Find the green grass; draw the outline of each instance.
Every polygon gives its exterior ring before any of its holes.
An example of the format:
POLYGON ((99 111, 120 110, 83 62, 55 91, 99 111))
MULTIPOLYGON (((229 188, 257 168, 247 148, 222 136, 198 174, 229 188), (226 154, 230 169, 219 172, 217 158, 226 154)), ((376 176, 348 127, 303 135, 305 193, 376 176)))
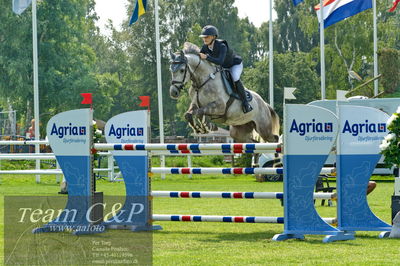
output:
MULTIPOLYGON (((395 265, 400 262, 400 241, 395 239, 377 239, 378 232, 356 232, 357 240, 325 244, 321 242, 323 236, 307 236, 305 241, 292 240, 281 242, 272 242, 271 239, 274 235, 283 231, 283 225, 267 224, 200 223, 157 222, 164 229, 153 233, 153 265, 283 265, 290 264, 319 265, 327 263, 331 265, 395 265)), ((153 203, 154 213, 163 214, 241 215, 270 216, 283 216, 283 210, 278 200, 202 199, 166 199, 156 198, 153 203)), ((153 177, 152 190, 223 191, 282 191, 282 183, 257 183, 252 176, 194 176, 191 180, 186 176, 168 176, 166 180, 162 180, 157 176, 153 177)), ((0 203, 3 207, 3 195, 56 195, 60 188, 55 182, 55 177, 42 177, 41 184, 36 184, 34 176, 17 177, 13 176, 2 176, 0 188, 0 203)), ((380 218, 389 223, 391 214, 390 205, 390 199, 393 189, 393 182, 379 182, 376 189, 368 198, 372 210, 380 218)), ((124 184, 99 181, 97 185, 97 191, 103 191, 107 195, 124 195, 124 184)), ((319 199, 316 204, 318 212, 324 217, 334 217, 336 211, 335 207, 320 206, 319 199)), ((0 236, 4 236, 3 208, 0 208, 0 236)), ((134 232, 125 232, 124 237, 128 239, 136 237, 134 232)), ((4 246, 3 237, 0 237, 0 247, 4 246)))

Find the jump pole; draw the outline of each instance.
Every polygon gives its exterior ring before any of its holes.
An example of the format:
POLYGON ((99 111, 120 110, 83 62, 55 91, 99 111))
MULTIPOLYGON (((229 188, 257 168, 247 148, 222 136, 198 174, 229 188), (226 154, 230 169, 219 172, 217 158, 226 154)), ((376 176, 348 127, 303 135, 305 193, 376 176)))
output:
MULTIPOLYGON (((284 195, 282 192, 229 192, 207 191, 152 191, 150 196, 157 198, 211 198, 234 199, 283 199, 284 195)), ((314 193, 313 196, 314 199, 333 199, 336 197, 336 193, 314 193)))
MULTIPOLYGON (((209 167, 211 168, 151 168, 149 172, 156 174, 163 174, 161 173, 168 174, 283 174, 285 168, 267 168, 269 167, 263 168, 215 168, 209 167)), ((332 174, 337 170, 334 168, 322 168, 320 174, 332 174)))
MULTIPOLYGON (((267 223, 280 224, 284 224, 284 217, 273 217, 251 216, 226 216, 204 215, 167 215, 153 214, 153 221, 166 221, 189 222, 217 222, 240 223, 267 223)), ((336 218, 324 218, 324 222, 325 221, 330 224, 333 224, 337 222, 336 218)))

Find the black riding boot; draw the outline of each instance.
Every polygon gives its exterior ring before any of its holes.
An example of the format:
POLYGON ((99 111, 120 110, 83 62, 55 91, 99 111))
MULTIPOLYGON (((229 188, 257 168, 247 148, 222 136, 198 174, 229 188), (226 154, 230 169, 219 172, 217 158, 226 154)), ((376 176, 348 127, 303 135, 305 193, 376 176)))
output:
POLYGON ((253 110, 253 109, 249 103, 248 102, 246 96, 245 90, 243 85, 241 81, 239 80, 235 82, 236 88, 239 95, 242 101, 242 106, 244 114, 245 113, 247 113, 253 110))

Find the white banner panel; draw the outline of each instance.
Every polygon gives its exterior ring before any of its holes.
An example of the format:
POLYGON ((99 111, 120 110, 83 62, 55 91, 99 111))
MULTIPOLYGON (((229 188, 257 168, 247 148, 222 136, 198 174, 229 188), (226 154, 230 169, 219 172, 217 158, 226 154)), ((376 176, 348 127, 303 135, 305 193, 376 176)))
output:
POLYGON ((368 107, 361 106, 339 105, 340 127, 340 136, 339 140, 341 144, 339 154, 380 154, 379 146, 382 140, 388 133, 386 123, 389 118, 389 115, 377 109, 368 107))
POLYGON ((92 111, 89 109, 78 109, 61 113, 54 116, 50 119, 47 125, 47 136, 53 152, 58 156, 90 156, 90 140, 92 133, 89 126, 92 122, 92 111))
MULTIPOLYGON (((115 116, 110 119, 107 123, 105 127, 105 133, 106 139, 108 143, 119 143, 124 144, 128 143, 135 144, 148 144, 148 137, 150 134, 149 130, 148 111, 146 110, 140 110, 138 111, 132 111, 123 113, 115 116)), ((130 155, 147 155, 147 151, 120 151, 116 150, 112 152, 114 156, 119 155, 123 156, 130 155)))
POLYGON ((329 110, 319 107, 307 105, 289 104, 286 107, 285 128, 286 132, 284 134, 284 153, 287 155, 328 155, 333 144, 336 140, 338 129, 338 123, 336 115, 329 110))

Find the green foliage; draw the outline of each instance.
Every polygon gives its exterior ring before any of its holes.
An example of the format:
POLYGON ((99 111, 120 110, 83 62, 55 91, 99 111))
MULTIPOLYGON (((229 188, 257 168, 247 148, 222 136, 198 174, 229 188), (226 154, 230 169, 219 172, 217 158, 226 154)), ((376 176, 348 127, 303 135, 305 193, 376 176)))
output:
POLYGON ((224 164, 224 156, 215 156, 213 157, 212 157, 211 161, 214 166, 220 166, 224 164))
POLYGON ((235 167, 252 167, 252 154, 242 154, 240 157, 236 158, 235 159, 235 167))
MULTIPOLYGON (((2 160, 1 163, 1 169, 4 170, 31 170, 35 169, 35 160, 2 160)), ((40 168, 43 169, 54 169, 54 168, 56 164, 55 160, 41 160, 41 163, 40 168)))
MULTIPOLYGON (((295 87, 299 89, 295 93, 297 99, 290 102, 297 103, 307 103, 311 101, 319 99, 319 82, 317 74, 314 70, 316 64, 309 55, 305 53, 298 52, 294 53, 276 54, 274 58, 274 95, 275 105, 274 109, 278 112, 279 116, 283 118, 283 91, 284 87, 295 87)), ((268 68, 269 63, 267 59, 256 63, 254 68, 247 69, 243 77, 245 83, 247 87, 254 90, 260 94, 263 99, 269 99, 269 93, 267 85, 269 82, 269 74, 265 73, 268 68)))
MULTIPOLYGON (((318 45, 319 38, 318 37, 318 26, 315 14, 312 8, 315 2, 306 1, 300 5, 295 7, 291 1, 281 0, 274 0, 274 8, 277 13, 277 19, 274 26, 275 27, 274 34, 274 48, 280 53, 284 53, 289 51, 294 52, 298 51, 309 52, 314 47, 318 45)), ((265 36, 268 36, 266 27, 264 28, 265 36)))
MULTIPOLYGON (((192 156, 192 166, 195 167, 209 167, 228 166, 228 164, 224 162, 224 156, 222 155, 217 155, 213 156, 192 156)), ((188 167, 188 161, 186 156, 166 156, 166 167, 188 167)), ((158 156, 153 156, 152 159, 152 166, 155 167, 159 167, 160 165, 160 161, 158 156)))
POLYGON ((400 105, 398 109, 391 117, 387 123, 389 132, 389 134, 385 137, 380 146, 381 152, 384 156, 384 161, 388 167, 393 167, 391 166, 400 167, 400 105))
MULTIPOLYGON (((40 107, 42 124, 46 124, 48 118, 59 112, 78 107, 80 102, 80 93, 95 87, 96 83, 91 72, 96 56, 89 44, 87 37, 94 24, 92 20, 86 21, 93 5, 92 0, 74 0, 70 1, 40 1, 37 6, 39 67, 39 89, 40 107)), ((1 5, 3 11, 1 15, 2 24, 0 36, 0 49, 2 53, 0 60, 0 68, 8 70, 0 72, 0 85, 1 97, 6 97, 10 100, 15 109, 19 110, 33 107, 33 94, 31 13, 29 9, 19 16, 12 13, 10 2, 2 1, 1 5)), ((42 127, 42 137, 44 132, 42 127)))
POLYGON ((381 82, 383 87, 385 88, 385 92, 390 93, 394 93, 395 91, 400 89, 400 51, 398 50, 388 48, 384 48, 379 51, 379 61, 380 69, 382 76, 381 82))

